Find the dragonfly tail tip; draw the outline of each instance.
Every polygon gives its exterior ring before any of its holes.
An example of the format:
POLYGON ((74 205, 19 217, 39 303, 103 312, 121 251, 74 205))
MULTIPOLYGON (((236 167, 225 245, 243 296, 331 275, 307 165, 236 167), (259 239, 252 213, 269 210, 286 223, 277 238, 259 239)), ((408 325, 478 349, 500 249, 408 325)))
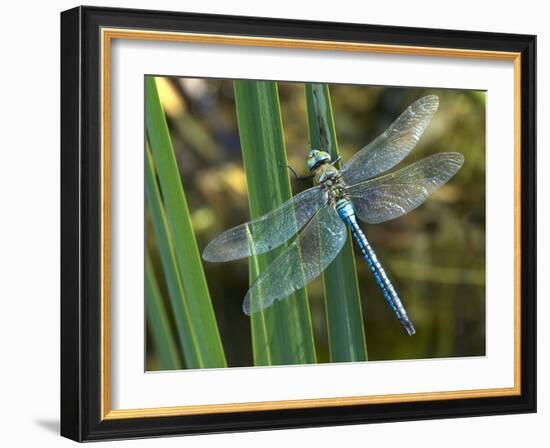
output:
POLYGON ((407 320, 406 322, 402 322, 404 328, 409 336, 413 336, 416 332, 415 328, 411 322, 407 320))

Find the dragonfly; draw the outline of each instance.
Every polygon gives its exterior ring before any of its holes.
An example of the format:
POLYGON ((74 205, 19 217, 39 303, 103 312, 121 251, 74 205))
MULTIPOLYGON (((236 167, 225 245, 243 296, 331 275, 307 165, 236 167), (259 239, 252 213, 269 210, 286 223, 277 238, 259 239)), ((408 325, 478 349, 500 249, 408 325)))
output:
POLYGON ((408 335, 414 335, 416 331, 394 286, 357 220, 372 224, 381 223, 403 216, 421 205, 432 193, 451 179, 464 163, 464 156, 457 152, 444 152, 436 153, 389 174, 384 174, 404 159, 413 149, 428 126, 439 105, 438 97, 430 94, 415 101, 378 137, 355 154, 339 170, 335 165, 340 159, 331 160, 330 154, 320 149, 310 149, 307 159, 307 168, 316 185, 296 195, 272 211, 256 219, 225 231, 208 243, 203 252, 203 259, 209 262, 225 262, 266 253, 288 242, 282 251, 253 282, 244 298, 243 307, 244 314, 251 315, 269 307, 275 302, 286 298, 295 291, 304 287, 323 272, 336 257, 345 244, 349 229, 351 235, 374 277, 382 295, 408 335))

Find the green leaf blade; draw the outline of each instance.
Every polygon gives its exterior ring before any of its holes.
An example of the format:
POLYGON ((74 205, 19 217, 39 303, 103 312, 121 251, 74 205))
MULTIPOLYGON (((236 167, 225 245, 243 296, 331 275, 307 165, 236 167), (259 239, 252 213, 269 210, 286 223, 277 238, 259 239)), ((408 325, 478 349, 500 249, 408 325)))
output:
MULTIPOLYGON (((364 361, 368 359, 358 282, 351 234, 348 229, 348 239, 342 250, 336 258, 323 273, 323 279, 329 341, 330 357, 331 362, 364 361)), ((306 95, 310 144, 314 148, 328 151, 334 161, 339 154, 329 89, 327 84, 306 84, 306 95)))
POLYGON ((173 333, 168 320, 166 308, 162 300, 161 293, 156 278, 153 267, 148 251, 146 253, 145 277, 146 279, 145 285, 146 293, 146 314, 148 325, 151 331, 153 341, 159 354, 160 366, 161 370, 170 370, 181 369, 182 365, 173 333))
POLYGON ((174 316, 178 336, 187 368, 200 368, 204 366, 200 348, 195 337, 194 328, 187 300, 185 296, 181 278, 178 267, 168 222, 162 201, 160 190, 157 183, 153 159, 147 143, 145 162, 145 179, 147 203, 150 212, 163 270, 169 295, 171 308, 174 316))
MULTIPOLYGON (((275 82, 249 81, 234 81, 237 115, 244 165, 247 181, 251 218, 255 219, 274 209, 292 196, 290 183, 286 167, 287 163, 277 86, 275 82)), ((303 289, 297 291, 288 298, 275 303, 268 309, 251 316, 251 324, 254 360, 255 365, 274 365, 316 363, 316 357, 310 312, 306 293, 303 289)), ((250 277, 254 280, 285 247, 250 259, 250 277)))
POLYGON ((148 75, 145 79, 146 111, 146 130, 151 149, 152 159, 157 172, 170 235, 173 240, 175 257, 183 291, 183 299, 188 307, 195 347, 200 357, 200 367, 211 368, 227 366, 222 344, 193 228, 179 173, 165 116, 159 98, 155 78, 148 75))

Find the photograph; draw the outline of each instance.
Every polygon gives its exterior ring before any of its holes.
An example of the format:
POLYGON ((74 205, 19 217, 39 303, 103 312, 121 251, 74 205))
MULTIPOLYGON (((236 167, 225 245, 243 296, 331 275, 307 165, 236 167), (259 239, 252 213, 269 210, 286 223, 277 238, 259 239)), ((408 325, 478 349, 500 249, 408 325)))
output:
POLYGON ((236 79, 196 78, 150 75, 144 76, 145 240, 146 371, 227 368, 349 362, 369 362, 486 356, 485 250, 486 246, 486 91, 480 90, 236 79))

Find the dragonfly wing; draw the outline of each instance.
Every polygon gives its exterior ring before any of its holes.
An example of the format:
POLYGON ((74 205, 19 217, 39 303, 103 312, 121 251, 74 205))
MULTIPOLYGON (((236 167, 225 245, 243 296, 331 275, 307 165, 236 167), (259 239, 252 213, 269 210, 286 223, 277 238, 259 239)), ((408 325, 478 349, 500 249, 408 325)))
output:
POLYGON ((431 95, 419 99, 408 107, 384 133, 354 155, 343 167, 341 171, 344 181, 350 185, 365 181, 388 170, 404 159, 415 146, 430 122, 433 115, 438 107, 439 101, 437 96, 431 95))
POLYGON ((304 191, 290 199, 279 207, 257 219, 237 226, 224 232, 208 243, 202 254, 204 260, 212 262, 221 262, 243 258, 268 252, 286 242, 308 222, 318 209, 326 203, 326 194, 317 186, 304 191))
POLYGON ((390 220, 406 214, 420 205, 436 190, 453 177, 463 164, 464 158, 461 153, 449 152, 434 154, 393 173, 357 184, 347 188, 347 192, 351 199, 357 216, 362 220, 369 223, 378 223, 390 220))
POLYGON ((324 270, 333 260, 343 247, 347 234, 346 227, 334 208, 327 204, 317 213, 298 235, 296 239, 263 271, 250 288, 244 300, 243 311, 249 315, 271 306, 275 300, 280 300, 302 288, 313 279, 321 274, 324 270))

